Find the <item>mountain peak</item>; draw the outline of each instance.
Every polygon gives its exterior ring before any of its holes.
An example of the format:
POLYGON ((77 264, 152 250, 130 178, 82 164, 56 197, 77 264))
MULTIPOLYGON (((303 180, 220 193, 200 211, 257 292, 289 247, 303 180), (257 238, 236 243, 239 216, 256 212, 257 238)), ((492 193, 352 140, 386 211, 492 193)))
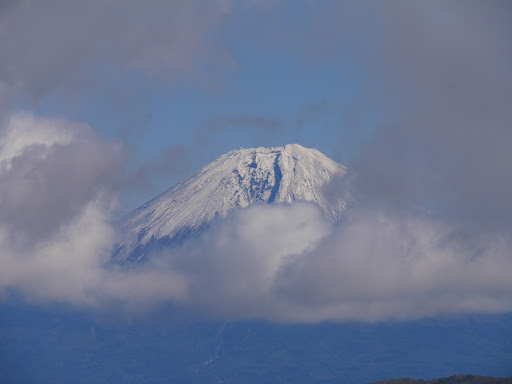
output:
POLYGON ((115 256, 119 260, 140 260, 155 243, 170 243, 197 235, 217 217, 224 217, 233 210, 260 203, 291 203, 295 201, 306 201, 318 204, 330 220, 338 221, 347 202, 340 198, 333 201, 325 195, 324 188, 336 177, 342 177, 346 172, 346 168, 330 159, 315 149, 304 147, 298 144, 288 144, 282 147, 237 148, 221 156, 188 178, 142 206, 129 215, 122 223, 123 240, 115 256))

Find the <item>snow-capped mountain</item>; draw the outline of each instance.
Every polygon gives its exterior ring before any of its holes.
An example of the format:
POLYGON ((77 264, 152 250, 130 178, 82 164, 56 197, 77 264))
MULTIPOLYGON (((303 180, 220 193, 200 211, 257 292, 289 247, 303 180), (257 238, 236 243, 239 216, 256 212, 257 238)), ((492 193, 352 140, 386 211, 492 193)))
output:
POLYGON ((216 218, 225 216, 234 209, 247 207, 259 203, 291 203, 295 201, 303 201, 317 203, 324 212, 326 217, 335 222, 339 220, 346 205, 346 200, 341 194, 334 197, 326 192, 326 186, 336 178, 344 176, 347 171, 344 166, 333 161, 315 149, 305 148, 297 144, 290 144, 283 147, 257 148, 248 149, 238 148, 220 157, 188 178, 142 206, 127 216, 122 223, 122 241, 114 256, 119 261, 139 261, 156 245, 170 244, 198 234, 216 218))

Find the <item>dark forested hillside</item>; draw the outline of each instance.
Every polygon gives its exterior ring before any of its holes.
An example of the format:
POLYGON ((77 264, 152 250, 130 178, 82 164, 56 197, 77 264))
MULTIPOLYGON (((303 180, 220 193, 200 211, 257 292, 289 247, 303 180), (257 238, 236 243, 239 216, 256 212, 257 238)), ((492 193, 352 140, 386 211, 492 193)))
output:
POLYGON ((408 378, 394 379, 385 380, 376 382, 371 384, 463 384, 512 384, 512 377, 500 378, 491 377, 483 376, 476 376, 467 374, 465 375, 455 375, 438 379, 428 380, 416 380, 408 378))

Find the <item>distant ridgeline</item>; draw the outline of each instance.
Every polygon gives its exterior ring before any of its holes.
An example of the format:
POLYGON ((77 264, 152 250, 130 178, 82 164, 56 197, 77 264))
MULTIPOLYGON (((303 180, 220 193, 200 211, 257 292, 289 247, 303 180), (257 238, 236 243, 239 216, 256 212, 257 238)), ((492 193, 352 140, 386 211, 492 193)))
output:
POLYGON ((385 380, 376 382, 371 384, 457 384, 461 383, 468 384, 512 384, 512 377, 501 378, 497 378, 484 376, 476 376, 467 374, 465 375, 455 375, 443 378, 430 380, 416 380, 408 378, 394 379, 385 380))

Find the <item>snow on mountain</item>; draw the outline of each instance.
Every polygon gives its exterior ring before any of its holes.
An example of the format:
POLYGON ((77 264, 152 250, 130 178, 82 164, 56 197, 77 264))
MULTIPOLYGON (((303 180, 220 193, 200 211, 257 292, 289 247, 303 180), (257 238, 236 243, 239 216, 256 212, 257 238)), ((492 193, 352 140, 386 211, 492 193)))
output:
POLYGON ((144 257, 151 248, 158 244, 170 244, 192 236, 196 236, 216 218, 225 216, 234 209, 247 207, 259 203, 291 203, 295 201, 314 202, 322 208, 326 217, 335 222, 339 220, 346 205, 346 200, 340 196, 329 198, 324 188, 335 178, 344 176, 347 172, 345 167, 333 161, 315 149, 305 148, 297 144, 290 144, 283 147, 257 148, 248 149, 238 148, 220 157, 188 178, 142 206, 130 214, 121 224, 122 240, 114 257, 119 261, 138 261, 144 257))

